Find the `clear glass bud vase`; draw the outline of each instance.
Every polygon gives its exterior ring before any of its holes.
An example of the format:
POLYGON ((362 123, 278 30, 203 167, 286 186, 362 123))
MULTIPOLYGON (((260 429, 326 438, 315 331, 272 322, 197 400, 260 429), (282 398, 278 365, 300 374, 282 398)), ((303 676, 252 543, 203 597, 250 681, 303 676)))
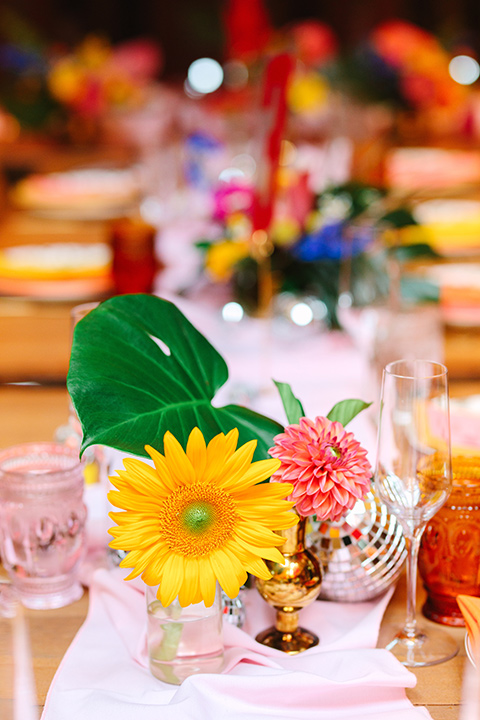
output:
POLYGON ((215 598, 212 607, 206 607, 203 602, 182 608, 176 598, 169 606, 164 607, 156 597, 157 587, 146 586, 147 616, 147 633, 150 672, 157 678, 165 682, 179 685, 189 676, 202 673, 218 673, 222 670, 224 647, 223 641, 221 593, 218 583, 215 598))

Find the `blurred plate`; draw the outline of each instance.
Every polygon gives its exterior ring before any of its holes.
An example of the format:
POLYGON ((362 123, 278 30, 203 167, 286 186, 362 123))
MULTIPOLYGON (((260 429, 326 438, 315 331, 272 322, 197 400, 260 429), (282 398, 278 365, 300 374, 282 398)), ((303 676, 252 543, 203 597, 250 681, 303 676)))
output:
POLYGON ((92 244, 70 243, 50 243, 42 245, 22 245, 5 248, 0 251, 0 294, 50 300, 76 300, 89 298, 109 292, 112 288, 112 275, 111 270, 112 252, 110 247, 102 243, 92 244))
POLYGON ((40 300, 66 301, 71 300, 86 300, 106 294, 113 290, 113 284, 109 277, 62 281, 37 281, 6 278, 0 278, 0 295, 30 298, 40 300))
POLYGON ((11 192, 11 200, 15 206, 45 218, 81 220, 98 220, 114 218, 131 210, 139 196, 140 188, 137 174, 132 170, 89 168, 60 173, 34 174, 20 181, 11 192))
POLYGON ((465 639, 465 646, 467 657, 474 667, 476 667, 476 665, 469 635, 466 632, 465 639))

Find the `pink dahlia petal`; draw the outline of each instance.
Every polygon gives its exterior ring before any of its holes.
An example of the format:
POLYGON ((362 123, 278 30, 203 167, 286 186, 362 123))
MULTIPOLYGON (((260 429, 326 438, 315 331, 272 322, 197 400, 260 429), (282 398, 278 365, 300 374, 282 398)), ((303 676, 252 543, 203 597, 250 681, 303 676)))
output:
POLYGON ((269 451, 271 456, 279 459, 281 463, 280 469, 273 474, 272 480, 292 483, 294 487, 291 498, 295 500, 298 512, 302 515, 316 514, 320 520, 338 520, 361 498, 366 494, 370 485, 372 470, 367 458, 367 452, 355 439, 353 433, 349 432, 338 422, 332 422, 324 417, 318 416, 313 421, 308 418, 301 418, 298 424, 289 425, 285 431, 274 438, 274 446, 269 451))

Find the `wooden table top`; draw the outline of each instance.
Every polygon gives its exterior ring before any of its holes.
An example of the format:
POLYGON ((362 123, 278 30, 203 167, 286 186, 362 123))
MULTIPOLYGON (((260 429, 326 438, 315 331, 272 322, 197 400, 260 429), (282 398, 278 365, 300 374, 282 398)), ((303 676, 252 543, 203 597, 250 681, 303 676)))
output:
MULTIPOLYGON (((68 415, 68 399, 65 389, 56 387, 0 386, 0 447, 24 441, 51 439, 56 428, 65 423, 68 415)), ((43 706, 47 692, 59 664, 74 636, 84 621, 88 607, 88 594, 86 593, 79 601, 67 607, 56 610, 42 611, 25 610, 30 633, 34 670, 39 708, 43 706)), ((458 720, 464 667, 467 661, 463 642, 465 633, 462 628, 447 629, 459 642, 459 653, 454 659, 434 667, 422 668, 413 671, 418 681, 415 688, 407 691, 407 695, 414 705, 426 706, 435 720, 458 720)), ((10 620, 0 619, 0 717, 7 719, 12 708, 13 678, 10 620)), ((383 627, 391 623, 400 625, 404 619, 406 603, 404 581, 402 577, 385 615, 383 627)), ((425 595, 423 588, 418 587, 419 619, 428 626, 439 627, 421 617, 420 611, 425 595)))

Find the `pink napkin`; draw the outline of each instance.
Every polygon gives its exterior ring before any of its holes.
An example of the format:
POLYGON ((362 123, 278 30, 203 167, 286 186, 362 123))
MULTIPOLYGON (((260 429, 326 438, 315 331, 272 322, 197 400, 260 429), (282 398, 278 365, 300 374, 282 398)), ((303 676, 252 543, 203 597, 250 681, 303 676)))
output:
POLYGON ((144 594, 140 584, 123 582, 124 571, 99 569, 94 573, 90 590, 90 606, 87 618, 60 665, 49 692, 42 720, 140 720, 199 720, 228 717, 232 720, 266 718, 302 720, 328 720, 365 718, 369 720, 418 720, 431 717, 425 709, 413 707, 405 695, 404 688, 415 686, 416 678, 386 650, 374 649, 380 622, 391 592, 376 601, 354 604, 316 602, 302 612, 301 623, 319 634, 320 645, 297 656, 289 656, 256 643, 253 638, 256 632, 272 624, 273 612, 255 591, 248 591, 245 597, 248 621, 244 631, 224 622, 225 648, 225 667, 222 674, 208 674, 189 678, 179 687, 163 683, 152 676, 146 666, 145 631, 146 612, 144 594))

